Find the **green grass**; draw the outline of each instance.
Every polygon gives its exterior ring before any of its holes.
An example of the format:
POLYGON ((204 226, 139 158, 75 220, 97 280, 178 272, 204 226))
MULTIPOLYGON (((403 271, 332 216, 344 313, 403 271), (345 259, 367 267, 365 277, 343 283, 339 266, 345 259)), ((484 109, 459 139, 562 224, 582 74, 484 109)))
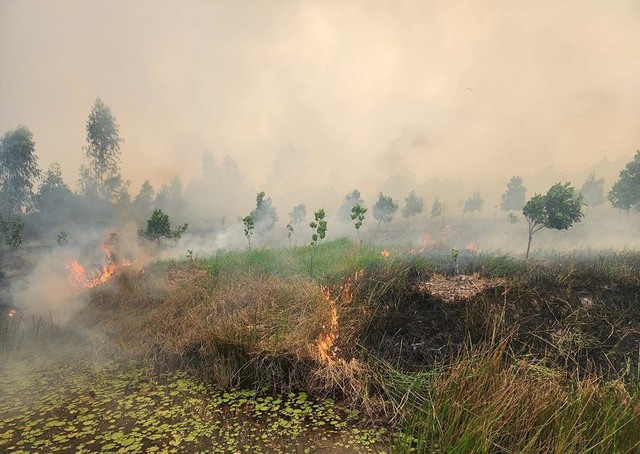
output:
MULTIPOLYGON (((274 394, 304 391, 320 399, 333 397, 400 435, 394 449, 398 452, 556 453, 573 452, 638 452, 640 438, 640 301, 640 254, 633 251, 570 254, 566 256, 537 257, 529 262, 499 253, 460 254, 460 272, 496 283, 450 303, 419 289, 428 287, 430 277, 437 275, 455 287, 469 281, 458 280, 450 251, 415 251, 406 245, 384 245, 390 254, 381 254, 382 246, 341 239, 321 243, 310 271, 310 246, 221 252, 213 256, 154 262, 141 273, 124 273, 112 282, 90 292, 91 302, 79 316, 79 323, 99 328, 122 355, 155 367, 188 368, 217 388, 267 389, 274 394), (333 337, 328 360, 321 354, 317 344, 329 334, 333 337), (332 312, 336 312, 338 328, 333 328, 332 312)), ((5 329, 5 339, 15 336, 5 329)))

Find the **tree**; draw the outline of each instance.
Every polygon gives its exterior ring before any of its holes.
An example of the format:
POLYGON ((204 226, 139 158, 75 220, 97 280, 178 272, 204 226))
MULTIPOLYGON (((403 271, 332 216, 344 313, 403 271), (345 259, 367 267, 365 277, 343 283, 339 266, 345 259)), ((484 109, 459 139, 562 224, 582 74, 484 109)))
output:
POLYGON ((35 207, 38 211, 47 215, 47 217, 53 217, 58 218, 65 215, 69 209, 73 199, 73 194, 63 179, 61 169, 59 163, 53 162, 45 173, 41 184, 38 191, 34 197, 34 203, 35 207))
POLYGON ((594 171, 593 171, 585 181, 579 192, 583 197, 585 205, 592 207, 598 206, 604 203, 606 199, 604 191, 605 178, 596 179, 594 171))
POLYGON ((172 230, 170 223, 169 216, 160 209, 155 209, 152 214, 150 219, 147 222, 147 226, 146 230, 140 230, 139 235, 153 241, 157 241, 157 248, 160 249, 160 241, 162 237, 171 238, 176 240, 180 239, 183 233, 187 230, 188 226, 186 223, 172 230))
POLYGON ((417 195, 413 189, 405 199, 405 206, 402 211, 402 215, 406 218, 414 216, 423 212, 423 205, 424 205, 422 197, 417 197, 417 195))
POLYGON ((325 238, 327 230, 327 221, 323 218, 325 218, 325 209, 320 209, 314 213, 314 221, 311 221, 309 225, 312 230, 312 234, 311 241, 312 250, 310 264, 310 271, 313 276, 313 260, 316 254, 318 246, 321 240, 325 238))
POLYGON ((374 204, 373 209, 373 213, 374 217, 378 222, 378 230, 381 222, 389 223, 391 222, 398 208, 398 203, 393 200, 390 196, 387 196, 380 192, 378 201, 374 204))
POLYGON ((439 198, 436 198, 433 203, 432 205, 431 212, 431 217, 437 217, 443 214, 443 205, 439 200, 439 198))
POLYGON ((361 192, 357 189, 355 189, 347 194, 344 199, 338 211, 338 219, 346 223, 351 222, 351 217, 352 209, 355 205, 359 205, 362 207, 366 207, 365 203, 361 196, 361 192))
POLYGON ((26 126, 20 126, 14 130, 7 131, 0 139, 0 212, 8 216, 20 215, 30 202, 33 185, 40 175, 32 132, 26 126))
POLYGON ((86 196, 96 197, 110 203, 115 201, 123 186, 127 187, 127 182, 123 181, 120 174, 120 145, 123 141, 120 137, 118 124, 110 109, 101 99, 97 98, 89 115, 86 125, 87 136, 86 138, 87 144, 84 148, 86 157, 89 165, 82 165, 80 171, 81 176, 79 182, 81 190, 86 196))
POLYGON ((293 208, 292 212, 289 213, 290 218, 291 220, 291 224, 299 224, 303 222, 306 216, 306 209, 305 204, 301 203, 293 208))
POLYGON ((359 240, 359 230, 361 227, 365 218, 365 213, 367 212, 367 208, 364 208, 358 204, 357 204, 352 207, 350 217, 356 231, 359 240))
POLYGON ((254 227, 255 225, 253 219, 251 215, 247 215, 249 216, 244 217, 242 221, 244 225, 244 234, 248 242, 249 250, 251 250, 251 237, 253 234, 254 227))
POLYGON ((4 218, 0 213, 0 235, 3 239, 5 244, 11 247, 16 248, 22 246, 23 242, 24 221, 19 216, 12 219, 4 218))
POLYGON ((468 212, 472 214, 477 211, 478 212, 482 211, 484 201, 481 196, 479 192, 475 192, 465 200, 463 208, 463 214, 468 212))
POLYGON ((633 160, 626 164, 625 168, 619 173, 619 178, 614 184, 608 194, 608 198, 614 207, 623 210, 628 211, 632 208, 640 208, 640 150, 637 150, 633 160))
POLYGON ((569 229, 575 222, 579 222, 583 216, 582 209, 583 202, 582 195, 576 192, 572 186, 568 183, 557 183, 552 186, 545 195, 535 194, 526 204, 523 209, 523 213, 528 222, 528 229, 529 231, 526 258, 528 259, 533 234, 545 228, 560 230, 569 229))
POLYGON ((151 211, 154 208, 155 192, 149 180, 145 180, 142 185, 138 194, 134 197, 133 202, 133 206, 136 213, 143 213, 146 217, 146 213, 151 211))
POLYGON ((272 202, 271 198, 266 198, 264 191, 257 193, 256 202, 256 208, 251 211, 250 215, 254 222, 258 231, 265 231, 272 228, 277 220, 277 214, 272 202))
POLYGON ((526 189, 522 183, 522 178, 519 176, 513 176, 507 184, 506 191, 501 195, 502 201, 500 206, 503 211, 507 212, 520 211, 523 207, 525 203, 526 189))

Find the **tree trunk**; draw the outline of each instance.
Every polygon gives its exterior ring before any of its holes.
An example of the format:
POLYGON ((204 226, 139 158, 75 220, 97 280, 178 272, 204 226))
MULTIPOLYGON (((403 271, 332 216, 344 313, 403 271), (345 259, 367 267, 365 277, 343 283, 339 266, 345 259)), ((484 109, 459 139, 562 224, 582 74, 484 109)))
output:
POLYGON ((527 260, 529 256, 531 243, 532 239, 532 233, 530 232, 529 231, 528 244, 525 259, 527 260))

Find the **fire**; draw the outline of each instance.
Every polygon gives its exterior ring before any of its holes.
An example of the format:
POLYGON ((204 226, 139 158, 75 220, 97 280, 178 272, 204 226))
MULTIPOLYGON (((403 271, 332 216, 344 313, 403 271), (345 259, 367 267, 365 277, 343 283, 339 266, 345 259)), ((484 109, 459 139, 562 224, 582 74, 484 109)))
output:
POLYGON ((434 248, 435 246, 435 242, 433 241, 428 233, 425 233, 423 237, 422 246, 422 250, 429 250, 434 248))
POLYGON ((317 340, 318 351, 321 359, 328 363, 333 363, 335 360, 335 356, 337 348, 334 345, 338 337, 338 317, 336 304, 334 299, 331 298, 330 291, 325 288, 326 298, 330 306, 331 315, 328 332, 320 334, 317 340))
MULTIPOLYGON (((317 339, 317 346, 320 359, 329 364, 333 364, 338 361, 344 361, 336 357, 338 349, 335 344, 339 336, 338 333, 339 326, 338 319, 337 305, 335 299, 332 297, 329 288, 323 288, 325 294, 325 298, 329 304, 330 308, 330 319, 328 327, 324 325, 325 332, 320 334, 317 339)), ((347 279, 345 283, 340 288, 340 295, 343 297, 345 305, 351 303, 353 298, 353 284, 364 276, 364 268, 355 273, 355 275, 347 279)))
POLYGON ((17 313, 18 312, 14 309, 13 309, 8 312, 8 316, 9 318, 13 318, 17 313))
POLYGON ((471 241, 467 244, 466 249, 477 253, 481 251, 476 245, 474 241, 471 241))
POLYGON ((389 257, 391 253, 390 252, 389 250, 385 249, 382 252, 381 250, 381 255, 386 258, 387 257, 389 257))
POLYGON ((111 248, 105 244, 103 244, 102 249, 107 259, 107 264, 103 265, 102 269, 89 272, 85 269, 85 267, 76 260, 71 261, 67 264, 67 268, 69 271, 69 280, 74 287, 81 288, 93 288, 106 282, 113 277, 117 270, 113 252, 111 248))

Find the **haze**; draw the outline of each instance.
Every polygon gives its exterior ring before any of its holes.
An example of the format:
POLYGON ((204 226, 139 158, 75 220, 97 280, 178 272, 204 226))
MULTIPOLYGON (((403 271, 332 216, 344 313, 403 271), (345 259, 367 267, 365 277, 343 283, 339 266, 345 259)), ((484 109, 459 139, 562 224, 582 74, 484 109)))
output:
POLYGON ((524 175, 530 193, 547 189, 527 178, 552 166, 559 175, 582 174, 605 159, 618 162, 614 176, 640 145, 640 5, 635 1, 373 1, 72 1, 0 0, 0 132, 25 124, 33 131, 42 169, 58 160, 68 183, 74 187, 84 158, 85 122, 95 98, 100 96, 118 119, 122 138, 122 174, 132 181, 132 196, 147 178, 157 187, 176 175, 187 182, 200 176, 203 151, 210 151, 218 164, 231 155, 250 186, 274 195, 295 192, 292 203, 302 194, 323 192, 338 200, 353 188, 374 192, 393 176, 420 184, 435 179, 465 180, 472 189, 491 181, 502 189, 512 174, 524 175))

